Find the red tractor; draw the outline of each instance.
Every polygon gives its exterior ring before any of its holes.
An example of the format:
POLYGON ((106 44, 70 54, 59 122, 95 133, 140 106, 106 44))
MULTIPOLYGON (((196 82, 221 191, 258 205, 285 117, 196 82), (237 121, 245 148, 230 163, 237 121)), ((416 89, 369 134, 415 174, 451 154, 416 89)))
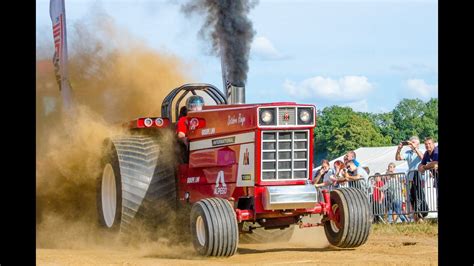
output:
POLYGON ((323 225, 329 242, 334 246, 346 248, 360 246, 367 241, 371 225, 371 213, 366 196, 357 188, 341 188, 329 192, 325 190, 319 191, 312 184, 313 134, 316 118, 315 106, 290 102, 283 102, 263 104, 229 104, 221 91, 209 84, 187 84, 171 91, 162 104, 161 117, 140 118, 126 124, 132 134, 105 140, 102 172, 98 179, 98 208, 100 224, 111 230, 127 231, 136 217, 144 217, 159 211, 164 201, 173 204, 179 208, 189 210, 188 214, 194 247, 199 254, 207 256, 232 256, 237 250, 240 237, 258 241, 259 237, 282 237, 290 235, 297 224, 300 228, 323 225), (185 157, 176 167, 162 149, 163 145, 177 140, 163 137, 163 132, 173 130, 181 102, 187 95, 205 94, 208 101, 202 111, 187 113, 189 131, 185 157), (311 214, 322 215, 321 222, 316 224, 303 223, 301 218, 311 214))

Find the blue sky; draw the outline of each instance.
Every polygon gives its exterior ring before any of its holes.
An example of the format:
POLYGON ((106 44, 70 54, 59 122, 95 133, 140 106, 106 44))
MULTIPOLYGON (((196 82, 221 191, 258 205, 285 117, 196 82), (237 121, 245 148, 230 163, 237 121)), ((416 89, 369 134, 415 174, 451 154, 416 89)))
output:
MULTIPOLYGON (((384 112, 392 110, 402 98, 416 98, 427 100, 431 97, 437 97, 438 83, 438 1, 378 0, 367 1, 347 0, 317 1, 261 0, 249 14, 257 34, 252 45, 246 93, 246 103, 281 101, 294 101, 300 103, 313 103, 320 109, 333 104, 352 107, 357 111, 384 112)), ((208 44, 196 37, 202 21, 199 17, 185 17, 180 11, 178 1, 158 1, 104 0, 100 1, 78 0, 65 0, 68 31, 76 21, 84 18, 94 8, 100 7, 121 27, 125 28, 135 36, 157 50, 165 50, 198 65, 193 72, 193 82, 206 82, 222 87, 220 59, 208 54, 208 44)), ((52 42, 51 22, 49 16, 49 1, 37 0, 37 36, 47 36, 52 42)))

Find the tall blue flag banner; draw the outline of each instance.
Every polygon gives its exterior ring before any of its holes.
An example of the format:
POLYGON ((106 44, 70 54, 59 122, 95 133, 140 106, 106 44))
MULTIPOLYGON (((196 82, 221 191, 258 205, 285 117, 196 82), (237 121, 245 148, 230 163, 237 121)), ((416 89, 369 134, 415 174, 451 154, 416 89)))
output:
POLYGON ((57 82, 62 95, 64 105, 68 110, 70 106, 71 108, 72 100, 71 87, 69 83, 67 65, 67 52, 66 29, 66 24, 65 7, 64 0, 50 0, 50 15, 52 23, 55 53, 54 51, 53 61, 55 72, 57 82))

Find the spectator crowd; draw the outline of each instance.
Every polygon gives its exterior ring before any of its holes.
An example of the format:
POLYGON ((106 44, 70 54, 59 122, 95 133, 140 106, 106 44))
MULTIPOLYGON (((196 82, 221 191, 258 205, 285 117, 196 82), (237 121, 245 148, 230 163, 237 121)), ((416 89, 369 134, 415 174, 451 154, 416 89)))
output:
MULTIPOLYGON (((357 159, 355 151, 348 151, 341 160, 334 161, 332 167, 327 159, 321 160, 321 167, 314 172, 313 183, 320 190, 325 189, 330 191, 342 187, 355 187, 362 190, 367 196, 372 208, 374 222, 386 222, 390 223, 415 221, 416 222, 423 222, 429 211, 425 190, 427 179, 432 178, 434 188, 439 188, 438 161, 438 148, 432 138, 428 137, 424 141, 426 151, 422 153, 419 149, 420 141, 417 136, 413 136, 407 141, 402 141, 398 146, 395 156, 395 161, 406 161, 408 165, 408 173, 397 173, 395 163, 391 162, 387 165, 387 170, 381 174, 377 172, 369 178, 370 169, 362 165, 357 159), (409 147, 407 151, 401 153, 404 146, 409 147)), ((438 202, 438 190, 436 189, 436 202, 438 202)))

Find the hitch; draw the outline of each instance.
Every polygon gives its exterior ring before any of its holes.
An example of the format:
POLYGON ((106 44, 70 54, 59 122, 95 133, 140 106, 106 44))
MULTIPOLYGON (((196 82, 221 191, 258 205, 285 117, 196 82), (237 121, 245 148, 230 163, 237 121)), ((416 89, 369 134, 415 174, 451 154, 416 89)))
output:
POLYGON ((323 196, 324 202, 322 202, 317 205, 312 209, 307 209, 311 211, 309 212, 311 213, 324 215, 319 223, 304 223, 300 220, 297 224, 298 224, 299 228, 304 228, 322 226, 329 220, 335 220, 335 216, 333 211, 331 207, 330 195, 329 191, 325 189, 321 191, 323 196))

